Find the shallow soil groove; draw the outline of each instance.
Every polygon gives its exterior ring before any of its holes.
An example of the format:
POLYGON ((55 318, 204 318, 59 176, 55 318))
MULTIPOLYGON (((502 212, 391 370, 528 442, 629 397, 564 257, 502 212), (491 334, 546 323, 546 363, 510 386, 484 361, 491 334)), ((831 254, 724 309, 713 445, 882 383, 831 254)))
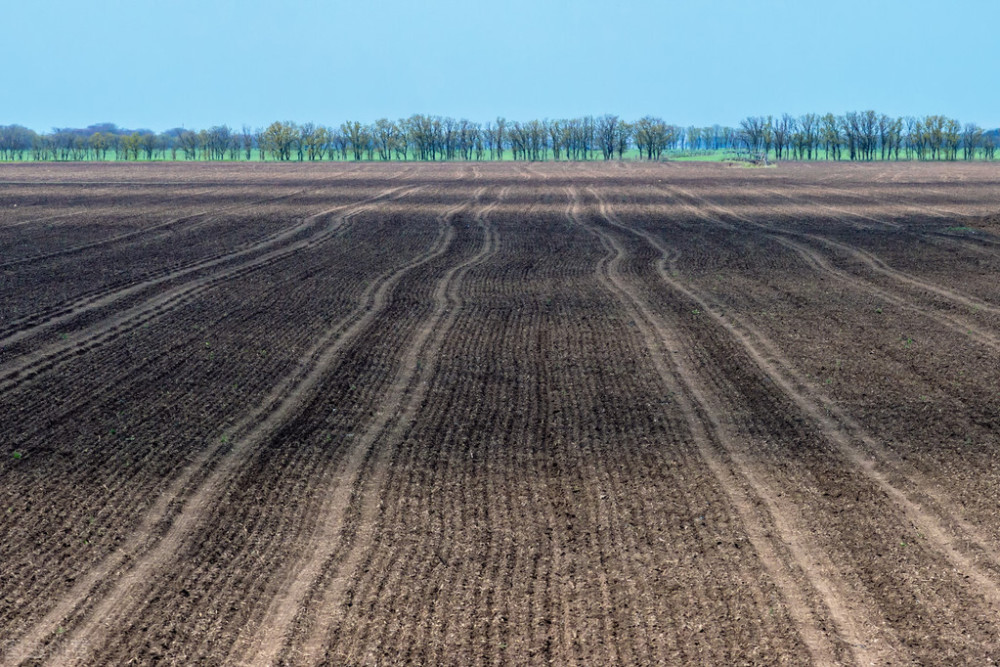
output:
POLYGON ((738 169, 706 163, 430 163, 0 165, 0 560, 0 665, 752 665, 996 664, 1000 657, 1000 290, 1000 185, 991 164, 780 164, 770 169, 738 169))
MULTIPOLYGON (((902 510, 904 515, 933 543, 938 547, 957 570, 975 581, 978 589, 995 611, 1000 612, 1000 589, 995 571, 984 570, 977 564, 986 561, 994 568, 999 562, 996 546, 962 518, 960 510, 939 492, 924 481, 919 473, 901 461, 845 415, 828 400, 821 407, 799 391, 779 369, 790 366, 774 345, 757 335, 758 345, 767 345, 771 361, 761 353, 751 338, 755 333, 740 331, 740 319, 731 315, 725 318, 718 314, 716 305, 683 286, 670 276, 670 272, 662 263, 658 268, 663 281, 699 305, 744 347, 759 367, 808 415, 820 425, 825 435, 833 441, 847 459, 874 481, 902 510), (878 463, 890 469, 895 468, 900 484, 878 469, 869 455, 874 455, 878 463), (915 500, 914 496, 933 499, 930 511, 915 500), (972 546, 972 558, 955 547, 956 543, 972 546), (855 439, 862 441, 864 449, 856 448, 851 442, 855 439), (915 489, 908 494, 905 489, 911 487, 915 489), (949 531, 951 525, 958 530, 949 531)), ((668 256, 658 241, 640 232, 640 236, 662 251, 664 263, 668 256)), ((624 229, 622 224, 609 216, 602 201, 602 212, 611 224, 624 229)))
MULTIPOLYGON (((844 602, 834 583, 822 575, 815 566, 821 564, 821 554, 812 553, 794 519, 796 510, 780 503, 780 492, 751 468, 747 453, 739 451, 739 446, 712 415, 718 410, 718 401, 711 401, 697 382, 697 375, 682 365, 678 358, 680 343, 663 322, 658 320, 636 290, 625 282, 619 267, 627 252, 613 236, 589 224, 590 231, 601 237, 612 256, 602 269, 607 285, 626 301, 641 330, 663 380, 676 396, 684 396, 683 409, 690 421, 702 455, 719 480, 747 528, 752 543, 788 602, 789 609, 814 660, 821 663, 843 661, 846 650, 857 662, 870 663, 875 657, 866 648, 873 644, 872 638, 865 635, 874 625, 857 617, 858 609, 844 602), (763 502, 770 516, 762 520, 753 508, 763 502), (826 636, 824 617, 829 617, 836 629, 831 637, 826 636), (768 544, 765 536, 773 529, 782 545, 768 544), (821 601, 821 609, 810 608, 808 599, 818 595, 821 601), (745 480, 753 495, 749 497, 734 478, 745 480), (672 358, 674 368, 670 369, 661 360, 662 356, 672 358), (788 549, 790 558, 779 552, 788 549)), ((574 194, 573 218, 582 223, 574 194)), ((599 208, 606 221, 612 222, 602 201, 599 208)))

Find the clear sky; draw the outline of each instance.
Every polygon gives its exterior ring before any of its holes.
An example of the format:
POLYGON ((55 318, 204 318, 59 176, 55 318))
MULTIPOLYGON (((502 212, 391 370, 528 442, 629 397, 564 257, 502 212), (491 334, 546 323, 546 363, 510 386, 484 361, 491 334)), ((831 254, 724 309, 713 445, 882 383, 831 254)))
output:
POLYGON ((19 123, 40 131, 107 121, 129 128, 202 128, 218 124, 262 126, 279 119, 337 125, 348 119, 367 121, 426 113, 488 121, 499 115, 518 120, 612 113, 631 120, 651 113, 679 125, 734 125, 747 115, 874 109, 897 116, 939 113, 992 128, 1000 126, 1000 1, 840 0, 817 2, 810 0, 499 0, 492 2, 449 0, 156 0, 12 0, 4 7, 0 43, 0 124, 19 123))

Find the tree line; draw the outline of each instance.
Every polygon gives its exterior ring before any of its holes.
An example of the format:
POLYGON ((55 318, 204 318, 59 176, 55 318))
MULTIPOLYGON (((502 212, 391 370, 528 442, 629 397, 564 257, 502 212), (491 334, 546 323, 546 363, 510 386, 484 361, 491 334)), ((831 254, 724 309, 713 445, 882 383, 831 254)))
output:
POLYGON ((341 161, 477 161, 510 159, 523 161, 640 159, 657 160, 676 154, 727 152, 735 159, 818 160, 951 160, 994 159, 999 133, 939 115, 919 117, 894 117, 868 110, 859 112, 746 117, 737 126, 681 127, 650 115, 631 122, 610 114, 558 120, 509 121, 503 118, 484 123, 448 117, 417 114, 401 120, 380 119, 371 124, 348 120, 338 126, 277 121, 264 128, 216 126, 201 130, 177 128, 158 133, 150 130, 127 130, 108 123, 79 128, 58 128, 44 134, 19 125, 0 126, 0 161, 202 160, 341 161))

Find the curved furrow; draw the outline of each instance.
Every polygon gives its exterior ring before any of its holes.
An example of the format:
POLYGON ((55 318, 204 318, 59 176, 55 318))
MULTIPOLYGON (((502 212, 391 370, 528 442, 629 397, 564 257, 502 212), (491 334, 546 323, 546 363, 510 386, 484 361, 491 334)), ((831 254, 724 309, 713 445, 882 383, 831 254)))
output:
MULTIPOLYGON (((281 230, 236 249, 228 249, 215 255, 182 263, 176 263, 161 269, 147 272, 127 283, 95 288, 75 295, 71 298, 40 311, 36 311, 27 316, 6 322, 0 333, 0 347, 6 347, 20 339, 32 334, 38 324, 46 324, 50 318, 70 315, 85 308, 98 299, 114 298, 115 293, 125 289, 124 296, 144 287, 151 286, 186 274, 225 259, 230 256, 237 256, 277 243, 290 236, 289 231, 301 229, 314 220, 316 216, 305 216, 290 230, 281 230), (12 331, 15 337, 9 337, 12 331), (20 331, 26 327, 30 330, 20 331)), ((236 209, 257 205, 273 199, 247 204, 240 204, 229 208, 236 209)), ((212 222, 215 218, 209 215, 205 224, 212 222)), ((277 199, 285 199, 295 195, 289 195, 277 199)), ((331 213, 336 209, 317 214, 331 213)), ((209 212, 198 214, 203 217, 209 212)), ((197 217, 193 215, 184 219, 197 217)))
MULTIPOLYGON (((704 196, 698 194, 674 184, 664 184, 662 189, 688 201, 693 210, 700 208, 708 209, 715 212, 716 216, 722 216, 714 218, 717 222, 732 226, 726 218, 749 224, 759 228, 775 231, 773 227, 742 214, 730 208, 716 203, 704 196)), ((856 217, 874 222, 883 227, 891 227, 895 229, 901 227, 900 225, 891 225, 880 220, 856 214, 856 217)), ((858 223, 848 223, 854 228, 860 230, 866 230, 872 227, 858 223)), ((793 199, 781 191, 767 190, 771 193, 787 199, 793 199)), ((703 217, 707 217, 707 212, 703 211, 697 214, 703 217)))
POLYGON ((242 203, 219 209, 203 211, 174 218, 158 223, 144 227, 139 230, 105 238, 98 241, 62 249, 52 252, 0 263, 0 269, 4 269, 47 260, 57 257, 71 256, 95 248, 113 244, 118 242, 151 235, 155 237, 158 233, 188 221, 197 219, 210 214, 223 214, 270 202, 281 201, 302 194, 304 189, 290 194, 267 198, 248 203, 242 203))
MULTIPOLYGON (((1000 306, 989 303, 970 295, 963 294, 889 266, 886 262, 870 252, 820 235, 781 228, 772 227, 753 221, 752 224, 779 233, 783 233, 809 239, 827 246, 838 249, 854 257, 875 272, 890 278, 903 285, 924 291, 966 307, 1000 315, 1000 306)), ((810 202, 813 207, 830 208, 841 213, 875 222, 883 226, 898 229, 906 229, 903 225, 876 218, 855 212, 810 202)), ((801 198, 777 191, 770 191, 786 199, 795 201, 801 198)), ((721 211, 735 216, 738 214, 713 204, 708 205, 721 211)), ((743 221, 752 222, 743 216, 739 216, 743 221)))
POLYGON ((26 225, 76 216, 82 215, 89 212, 86 210, 80 210, 67 213, 59 214, 24 220, 8 222, 0 222, 0 230, 5 230, 26 225))
MULTIPOLYGON (((859 202, 869 205, 873 202, 889 202, 892 206, 919 212, 944 220, 964 219, 972 221, 980 217, 975 214, 942 207, 940 204, 933 206, 917 203, 913 199, 903 196, 889 200, 882 198, 886 195, 881 195, 874 199, 869 191, 862 193, 828 185, 802 185, 798 187, 816 191, 827 192, 859 200, 859 202)), ((920 186, 920 195, 935 194, 943 194, 942 191, 920 186)), ((999 240, 994 240, 996 244, 999 240)))
MULTIPOLYGON (((908 224, 900 224, 896 231, 921 242, 929 237, 939 241, 944 241, 954 247, 960 247, 995 260, 997 256, 997 247, 1000 243, 1000 238, 988 233, 977 232, 973 235, 956 230, 923 228, 918 231, 911 229, 908 224)), ((892 206, 901 209, 921 212, 923 216, 931 216, 943 221, 949 221, 955 226, 955 217, 959 218, 959 223, 963 224, 967 221, 974 223, 979 219, 976 215, 954 211, 937 209, 915 203, 905 198, 901 200, 891 200, 892 206)), ((874 202, 886 202, 884 199, 873 200, 868 194, 860 194, 845 190, 823 186, 800 186, 799 189, 806 189, 824 192, 833 192, 865 201, 869 206, 874 202)), ((770 193, 791 202, 803 201, 803 197, 776 190, 769 190, 770 193)), ((799 205, 808 210, 816 207, 816 201, 809 199, 799 205)), ((933 191, 922 187, 919 194, 926 194, 933 191)), ((845 210, 844 213, 856 216, 860 214, 845 210)), ((846 222, 843 215, 837 218, 846 222)))
MULTIPOLYGON (((809 389, 805 381, 777 346, 750 324, 729 311, 725 311, 707 294, 677 279, 676 265, 670 266, 663 262, 656 267, 663 283, 698 306, 745 351, 753 362, 785 396, 817 425, 822 433, 851 465, 885 494, 934 549, 958 572, 975 584, 975 594, 981 596, 994 615, 1000 612, 1000 554, 994 542, 964 519, 960 508, 929 482, 916 470, 872 436, 856 421, 831 400, 809 389)), ((646 231, 632 228, 616 219, 610 211, 604 210, 609 224, 625 232, 639 237, 655 248, 664 249, 663 242, 646 231)))
MULTIPOLYGON (((10 506, 3 522, 4 552, 19 559, 6 564, 15 575, 5 582, 0 598, 12 606, 0 611, 6 631, 0 650, 44 613, 89 566, 127 540, 141 518, 192 460, 199 464, 179 491, 186 493, 200 484, 220 452, 228 451, 235 416, 258 409, 262 420, 273 407, 267 398, 289 392, 288 382, 275 388, 269 377, 301 376, 309 359, 298 356, 309 348, 318 331, 325 332, 370 297, 370 281, 399 267, 399 258, 408 258, 430 245, 430 236, 417 231, 422 225, 390 226, 394 238, 379 242, 386 229, 376 215, 374 225, 359 225, 352 237, 359 242, 354 250, 342 244, 301 253, 302 266, 287 262, 268 282, 240 282, 183 309, 177 318, 98 352, 90 367, 77 361, 48 383, 51 393, 35 386, 6 402, 19 417, 5 424, 4 431, 27 455, 28 466, 5 466, 10 473, 0 495, 10 506), (45 577, 33 578, 34 564, 22 557, 17 545, 28 545, 61 565, 47 569, 45 577), (65 538, 90 516, 101 528, 83 545, 65 538), (110 420, 126 435, 108 437, 107 426, 93 434, 105 414, 125 408, 129 414, 110 420), (146 360, 127 354, 137 337, 146 360), (275 307, 296 323, 272 322, 275 307), (27 526, 20 512, 28 509, 38 517, 27 526), (31 498, 46 497, 45 505, 30 509, 31 498), (35 436, 23 430, 29 423, 38 430, 35 436), (56 452, 43 446, 48 441, 58 443, 56 452), (171 426, 171 437, 163 438, 164 426, 171 426), (117 397, 127 396, 135 411, 117 397), (212 350, 206 349, 203 336, 212 341, 212 350), (356 260, 362 263, 356 268, 346 268, 356 260), (172 336, 164 346, 162 333, 172 336), (233 393, 238 380, 241 392, 233 393)), ((154 538, 167 527, 180 502, 171 501, 170 514, 151 529, 154 538)))
MULTIPOLYGON (((672 504, 677 483, 692 484, 654 460, 673 447, 688 449, 681 433, 670 430, 647 459, 630 431, 614 432, 611 423, 631 423, 634 402, 644 405, 663 391, 652 374, 641 372, 639 380, 607 359, 634 361, 641 348, 621 319, 624 315, 592 273, 602 254, 598 242, 563 217, 564 204, 539 200, 531 187, 519 189, 493 220, 499 253, 471 270, 461 290, 463 308, 439 355, 426 402, 413 428, 393 454, 373 542, 349 581, 326 643, 325 665, 368 661, 476 664, 524 660, 546 663, 629 661, 630 656, 652 655, 651 664, 670 656, 748 656, 780 637, 788 655, 803 656, 805 650, 785 628, 786 615, 775 609, 776 626, 759 626, 742 637, 752 642, 728 653, 693 630, 679 648, 665 645, 673 634, 661 631, 693 617, 710 624, 729 610, 755 608, 766 614, 771 594, 761 608, 756 592, 734 596, 728 582, 747 581, 749 571, 687 539, 692 535, 674 522, 718 503, 720 494, 710 486, 691 487, 700 498, 697 509, 672 504), (697 589, 680 604, 671 571, 678 554, 703 553, 710 564, 693 578, 720 595, 697 589), (612 517, 607 508, 624 506, 627 513, 612 517), (632 540, 618 541, 623 527, 632 540), (601 612, 601 600, 612 602, 601 612)), ((656 407, 634 409, 654 425, 656 407)))
POLYGON ((399 346, 412 334, 419 320, 411 305, 414 294, 423 293, 427 277, 446 269, 465 249, 466 232, 441 218, 437 226, 446 236, 440 239, 434 255, 412 267, 405 278, 379 292, 385 303, 381 311, 354 329, 356 343, 343 348, 303 406, 254 448, 220 501, 199 523, 198 531, 180 547, 180 553, 168 554, 172 564, 159 568, 146 596, 136 601, 133 614, 113 613, 123 628, 95 650, 98 661, 117 661, 137 650, 154 655, 160 642, 172 642, 164 627, 149 627, 141 618, 165 614, 164 606, 156 601, 166 594, 171 609, 187 607, 198 598, 209 595, 211 608, 224 604, 228 591, 251 587, 255 594, 241 598, 240 621, 234 621, 231 613, 212 612, 212 631, 195 629, 204 625, 186 612, 174 611, 174 616, 188 632, 198 632, 185 641, 190 650, 215 656, 231 639, 219 640, 217 632, 233 638, 247 623, 258 625, 270 599, 288 575, 284 566, 296 559, 303 544, 298 537, 313 534, 319 518, 314 511, 324 498, 324 487, 343 463, 343 456, 354 435, 349 432, 343 446, 331 439, 331 430, 354 431, 375 416, 375 407, 392 375, 387 373, 397 362, 399 346), (220 570, 216 564, 219 549, 226 548, 226 566, 220 570), (190 600, 178 594, 179 587, 195 592, 190 600), (286 498, 297 497, 297 502, 284 510, 286 498), (204 543, 197 533, 211 534, 211 539, 204 543), (407 324, 397 318, 406 312, 407 324), (359 374, 359 362, 367 369, 359 374))
MULTIPOLYGON (((37 336, 47 330, 82 317, 93 311, 107 307, 123 299, 140 295, 145 291, 246 257, 252 258, 240 266, 249 266, 255 261, 264 261, 274 253, 254 258, 257 253, 265 252, 270 248, 281 249, 282 243, 293 242, 297 246, 314 239, 310 236, 295 240, 297 235, 309 233, 330 233, 329 229, 319 228, 310 230, 320 221, 343 210, 362 210, 362 206, 387 198, 415 191, 420 188, 395 187, 387 189, 357 204, 333 207, 305 217, 293 226, 259 240, 237 250, 228 250, 211 257, 202 259, 180 266, 173 266, 142 276, 139 281, 98 290, 79 296, 41 312, 11 323, 0 334, 0 349, 8 348, 24 340, 37 336)), ((172 294, 183 292, 185 284, 173 289, 172 294)))
POLYGON ((834 266, 818 253, 805 245, 794 241, 782 235, 773 234, 771 238, 796 252, 808 266, 815 271, 832 277, 837 280, 877 297, 883 301, 935 321, 954 332, 966 336, 980 345, 1000 351, 1000 336, 986 329, 965 320, 946 313, 921 307, 912 302, 834 266))
MULTIPOLYGON (((70 204, 76 209, 69 212, 19 220, 0 220, 0 232, 23 226, 55 220, 61 220, 87 214, 93 215, 97 210, 115 213, 123 208, 136 208, 117 203, 96 207, 87 206, 85 201, 78 200, 70 204)), ((181 194, 185 197, 211 195, 220 193, 220 188, 214 186, 190 190, 183 190, 181 194)), ((124 216, 118 220, 132 220, 144 217, 145 213, 137 213, 124 216)), ((98 192, 86 189, 79 199, 85 199, 99 193, 99 188, 98 192)), ((175 197, 171 196, 155 201, 153 205, 162 206, 168 201, 175 197)), ((64 221, 47 226, 47 228, 64 225, 64 221)), ((206 210, 201 212, 202 214, 210 212, 206 210)), ((109 188, 112 195, 115 191, 109 188)), ((26 206, 23 210, 30 208, 26 206)))
MULTIPOLYGON (((66 360, 85 353, 138 327, 146 325, 222 283, 253 273, 283 261, 301 251, 326 242, 342 233, 353 217, 377 204, 382 195, 397 200, 420 188, 393 188, 364 204, 355 206, 335 218, 333 224, 324 226, 318 233, 254 256, 262 248, 247 249, 210 262, 203 266, 153 281, 148 285, 136 286, 101 299, 84 308, 84 312, 108 305, 126 296, 125 292, 138 292, 157 283, 173 280, 194 272, 226 264, 243 255, 253 255, 249 259, 207 275, 194 278, 175 287, 162 291, 130 308, 115 312, 113 316, 101 320, 85 329, 83 335, 48 345, 24 354, 0 366, 0 391, 7 391, 56 368, 66 360)), ((344 208, 340 206, 312 217, 324 217, 344 208)), ((46 329, 64 318, 57 318, 45 324, 46 329)), ((291 235, 281 234, 286 241, 291 235)), ((79 315, 74 313, 65 319, 79 315)))
MULTIPOLYGON (((902 503, 908 513, 923 514, 917 504, 925 505, 935 517, 929 515, 923 520, 929 524, 929 534, 936 536, 956 560, 955 564, 964 569, 975 563, 989 563, 989 575, 1000 580, 1000 545, 964 518, 965 513, 960 505, 950 498, 918 470, 880 442, 833 400, 815 389, 782 352, 780 346, 747 321, 740 318, 706 293, 688 285, 677 289, 690 290, 687 295, 720 320, 723 316, 736 337, 760 366, 804 412, 821 424, 828 433, 837 433, 835 438, 851 461, 878 478, 890 496, 902 503), (865 453, 874 454, 880 466, 892 471, 893 483, 910 488, 908 492, 889 488, 888 477, 883 479, 865 453), (964 544, 972 556, 971 560, 954 551, 950 544, 964 544), (858 450, 849 443, 855 439, 864 445, 865 450, 858 450)), ((1000 336, 940 313, 930 312, 832 267, 820 255, 800 244, 778 236, 774 239, 797 252, 809 266, 896 305, 932 319, 988 348, 1000 351, 1000 336)), ((978 582, 983 583, 988 574, 972 567, 978 582)), ((669 268, 671 275, 678 274, 674 267, 669 268)), ((650 243, 656 242, 655 237, 649 236, 650 243)), ((987 584, 987 590, 996 586, 987 584)))
MULTIPOLYGON (((859 260, 875 272, 893 278, 897 282, 946 299, 972 310, 1000 314, 1000 306, 993 305, 971 296, 967 296, 891 268, 885 262, 868 252, 819 235, 792 230, 755 220, 732 211, 691 193, 691 198, 701 201, 705 207, 712 209, 725 216, 735 218, 765 232, 773 239, 783 244, 794 243, 788 237, 805 239, 838 249, 859 260)), ((800 253, 808 252, 812 265, 894 303, 914 311, 980 343, 994 348, 1000 338, 986 329, 965 319, 916 305, 901 296, 893 294, 864 279, 837 268, 800 244, 793 244, 800 253)), ((697 212, 697 207, 690 205, 693 211, 701 217, 733 231, 733 225, 703 211, 697 212)), ((671 189, 680 190, 671 185, 671 189)))
POLYGON ((563 663, 738 664, 764 661, 777 654, 801 664, 809 659, 777 591, 751 551, 725 497, 691 443, 685 423, 656 373, 645 362, 645 348, 619 301, 602 286, 595 269, 606 253, 597 239, 564 216, 565 198, 550 190, 542 198, 531 184, 517 188, 490 221, 497 232, 498 254, 470 271, 461 290, 464 307, 440 352, 426 400, 411 430, 392 455, 373 543, 348 583, 326 643, 325 664, 388 663, 563 663))
POLYGON ((812 234, 800 235, 822 244, 842 251, 859 260, 874 272, 892 279, 902 285, 935 295, 944 299, 973 310, 980 310, 994 314, 1000 315, 1000 305, 995 305, 970 295, 963 294, 934 283, 893 268, 872 253, 850 245, 821 236, 812 234))
MULTIPOLYGON (((608 288, 618 295, 633 317, 649 348, 651 361, 682 407, 701 454, 736 510, 758 556, 779 588, 814 661, 826 664, 842 661, 849 656, 856 662, 867 664, 891 655, 898 657, 901 646, 874 648, 880 643, 889 643, 889 639, 873 633, 877 625, 863 600, 849 595, 840 582, 826 574, 836 571, 825 555, 813 546, 796 520, 797 512, 752 464, 752 457, 715 416, 723 412, 707 395, 699 381, 697 372, 686 367, 678 351, 682 346, 664 322, 656 316, 639 291, 626 280, 619 267, 628 253, 615 237, 574 211, 573 218, 600 238, 609 251, 609 260, 601 270, 608 288), (762 517, 757 508, 762 503, 768 516, 762 517), (818 596, 821 606, 817 609, 814 601, 818 596), (774 531, 778 540, 767 537, 774 531)), ((628 228, 614 222, 601 200, 601 213, 611 226, 632 234, 628 228)), ((673 252, 659 245, 660 264, 673 252)), ((574 194, 574 208, 579 205, 574 194)))
MULTIPOLYGON (((0 232, 34 224, 59 220, 60 222, 48 225, 46 229, 65 224, 65 219, 77 217, 83 215, 93 215, 94 211, 88 208, 82 208, 71 212, 23 220, 6 222, 0 221, 0 232)), ((204 210, 182 216, 177 216, 149 227, 155 229, 174 224, 180 223, 187 219, 207 215, 212 210, 204 210)), ((0 266, 0 268, 23 263, 29 263, 37 259, 50 258, 61 253, 46 253, 16 260, 9 261, 0 266)), ((122 217, 119 221, 128 221, 145 217, 144 212, 122 217)), ((191 193, 183 193, 187 196, 192 194, 201 195, 209 194, 218 191, 210 189, 191 193)))
POLYGON ((345 582, 354 575, 362 556, 372 544, 373 526, 377 519, 389 460, 397 443, 405 437, 423 401, 443 341, 451 330, 462 304, 457 291, 469 269, 489 258, 496 250, 494 236, 487 218, 503 198, 503 191, 498 198, 473 215, 483 234, 483 243, 477 253, 449 270, 438 283, 433 295, 434 307, 405 352, 396 375, 377 412, 377 416, 348 452, 344 469, 338 476, 338 484, 320 511, 325 518, 306 551, 308 558, 296 571, 296 578, 272 604, 261 626, 265 632, 241 638, 231 656, 238 656, 237 662, 260 665, 283 664, 295 656, 294 662, 317 663, 322 654, 330 622, 342 600, 345 582), (308 628, 308 632, 293 636, 292 628, 308 628), (253 650, 242 650, 249 641, 253 650))
MULTIPOLYGON (((905 226, 900 223, 879 218, 866 214, 819 202, 811 201, 811 205, 817 208, 825 209, 836 213, 841 218, 846 215, 855 218, 869 222, 884 228, 899 229, 903 229, 905 226)), ((786 193, 773 190, 763 190, 766 192, 790 199, 795 200, 795 197, 786 193)))
MULTIPOLYGON (((255 229, 250 241, 239 239, 237 245, 216 243, 222 247, 217 250, 211 249, 209 254, 191 259, 182 255, 170 261, 160 262, 158 266, 137 275, 128 275, 123 278, 114 277, 111 282, 106 280, 103 273, 98 273, 99 278, 92 287, 81 282, 79 289, 74 283, 72 296, 52 304, 46 304, 41 310, 35 304, 26 315, 4 322, 0 337, 24 327, 44 322, 51 317, 66 314, 97 299, 129 286, 163 277, 169 279, 172 274, 190 267, 197 269, 200 265, 246 249, 252 250, 257 247, 264 247, 275 241, 275 237, 286 237, 288 230, 279 230, 275 232, 268 232, 257 238, 255 229)), ((222 191, 226 199, 239 199, 238 203, 224 210, 228 210, 259 206, 260 203, 287 200, 307 192, 323 192, 310 182, 309 186, 289 195, 264 199, 257 202, 246 203, 246 197, 240 197, 227 190, 222 191)), ((216 239, 189 238, 179 239, 174 236, 179 231, 171 228, 170 234, 159 246, 179 246, 183 248, 186 243, 194 243, 193 251, 198 252, 198 245, 207 239, 209 249, 216 239)), ((212 215, 201 215, 200 221, 186 226, 182 231, 189 234, 215 222, 220 216, 217 206, 212 215)), ((291 230, 301 229, 314 219, 313 215, 298 216, 291 230)), ((141 239, 141 243, 133 244, 138 248, 147 248, 151 239, 141 239)), ((115 257, 113 263, 102 257, 101 262, 109 262, 114 266, 122 257, 115 257)), ((119 273, 109 266, 105 271, 114 276, 119 273)), ((86 258, 72 258, 73 263, 80 264, 86 258)), ((390 175, 385 181, 394 180, 402 174, 390 175)), ((344 179, 333 179, 333 183, 350 183, 344 179)), ((11 343, 0 339, 0 348, 11 343)), ((232 220, 234 216, 225 216, 225 220, 232 220)), ((305 201, 316 197, 311 194, 305 201)), ((8 278, 14 280, 8 270, 8 278)), ((104 243, 108 239, 103 239, 98 243, 104 243)), ((144 232, 141 228, 136 233, 144 232)), ((252 193, 254 188, 248 188, 252 193)), ((277 238, 278 243, 283 239, 277 238)))
MULTIPOLYGON (((891 201, 892 205, 915 211, 921 211, 935 217, 947 219, 956 217, 963 218, 975 217, 955 210, 943 208, 939 205, 933 207, 917 203, 904 197, 897 200, 891 201)), ((812 190, 835 193, 839 195, 853 198, 870 205, 872 199, 870 193, 859 193, 849 190, 828 185, 808 185, 808 189, 812 190)), ((921 188, 922 195, 933 191, 925 188, 921 188)), ((874 201, 886 201, 880 199, 874 201)))
MULTIPOLYGON (((904 224, 900 224, 895 231, 905 234, 914 239, 921 240, 929 236, 992 258, 996 258, 996 246, 1000 244, 1000 239, 989 235, 980 234, 973 236, 953 234, 942 229, 914 231, 904 224)), ((950 211, 944 211, 916 204, 906 199, 891 202, 894 207, 921 212, 939 219, 953 222, 956 216, 962 219, 973 221, 977 219, 975 215, 950 211)), ((818 186, 805 186, 809 189, 827 192, 834 192, 863 200, 871 206, 872 200, 870 196, 853 193, 847 190, 818 186)), ((776 190, 769 190, 768 192, 789 201, 800 201, 804 198, 776 190)), ((816 206, 814 201, 808 200, 799 206, 807 210, 816 206)), ((838 219, 846 222, 842 215, 838 219)), ((845 211, 853 216, 857 214, 845 211)), ((922 194, 927 190, 921 189, 922 194)), ((861 229, 865 227, 855 227, 861 229)))
POLYGON ((453 234, 441 224, 435 241, 428 250, 401 267, 388 271, 367 286, 360 305, 328 329, 308 350, 294 373, 277 385, 259 406, 227 431, 226 435, 189 465, 155 504, 125 546, 90 572, 30 632, 5 653, 4 660, 16 664, 24 660, 33 664, 41 659, 62 665, 88 661, 92 651, 98 651, 97 629, 111 631, 112 618, 121 624, 128 616, 128 609, 143 602, 141 594, 176 557, 177 552, 194 539, 222 493, 247 465, 247 461, 262 444, 300 418, 299 413, 316 395, 321 384, 330 380, 331 369, 357 342, 386 306, 388 296, 407 274, 446 252, 453 234), (109 575, 118 575, 109 586, 106 579, 109 575))

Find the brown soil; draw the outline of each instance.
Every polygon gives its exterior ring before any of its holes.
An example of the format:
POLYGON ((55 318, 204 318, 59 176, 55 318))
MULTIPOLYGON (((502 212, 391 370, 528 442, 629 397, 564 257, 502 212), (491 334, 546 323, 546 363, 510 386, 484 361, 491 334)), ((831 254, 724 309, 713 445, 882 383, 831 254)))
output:
POLYGON ((7 165, 0 168, 0 663, 5 665, 176 664, 992 664, 1000 658, 1000 222, 1000 178, 990 164, 782 164, 772 169, 738 169, 706 164, 469 164, 427 165, 7 165))

